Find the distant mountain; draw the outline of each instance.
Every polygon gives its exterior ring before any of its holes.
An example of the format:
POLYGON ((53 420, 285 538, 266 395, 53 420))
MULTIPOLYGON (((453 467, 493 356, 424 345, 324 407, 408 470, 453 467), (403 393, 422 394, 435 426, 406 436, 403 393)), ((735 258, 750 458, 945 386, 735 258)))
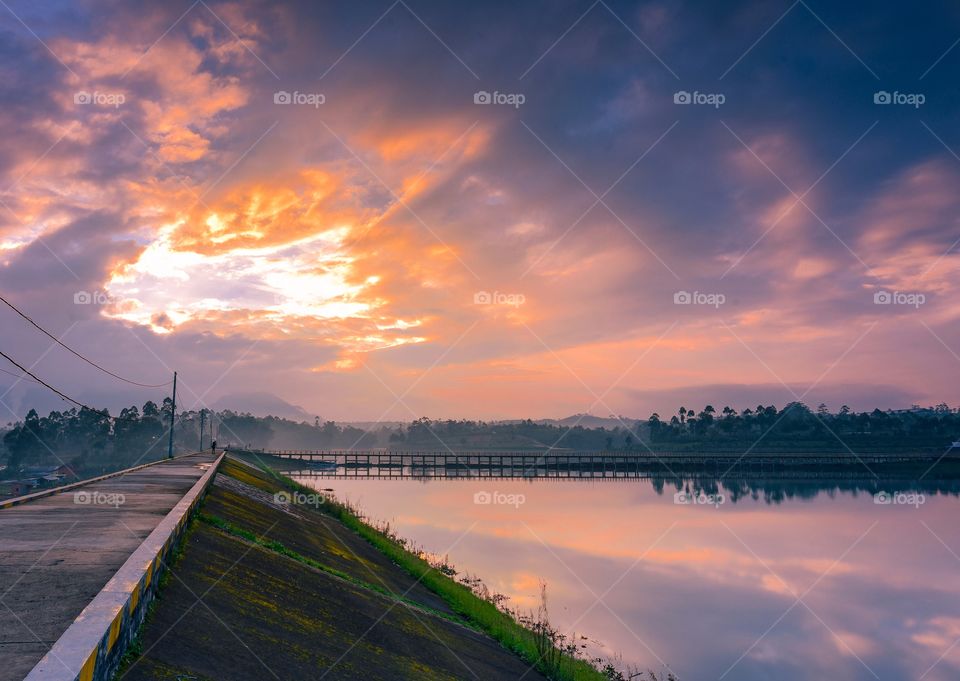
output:
POLYGON ((234 393, 225 395, 219 398, 212 406, 215 411, 230 410, 237 412, 247 412, 257 416, 274 416, 297 421, 305 421, 312 422, 315 417, 300 406, 290 403, 271 393, 263 392, 250 392, 248 393, 234 393))
POLYGON ((578 425, 587 428, 598 428, 613 429, 618 428, 631 427, 636 423, 636 419, 624 417, 619 417, 612 415, 608 417, 595 416, 591 414, 577 414, 552 421, 556 425, 572 427, 578 425))
MULTIPOLYGON (((638 421, 637 419, 612 415, 608 417, 602 417, 589 414, 577 414, 559 419, 538 419, 533 422, 540 424, 571 427, 579 426, 587 429, 594 428, 603 428, 609 430, 628 427, 632 429, 638 421)), ((522 421, 515 419, 499 421, 503 423, 514 424, 522 421)))

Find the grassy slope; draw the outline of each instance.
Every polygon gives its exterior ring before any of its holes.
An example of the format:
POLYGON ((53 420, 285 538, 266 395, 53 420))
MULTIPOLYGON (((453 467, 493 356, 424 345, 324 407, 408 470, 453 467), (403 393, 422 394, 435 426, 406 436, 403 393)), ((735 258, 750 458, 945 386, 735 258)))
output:
POLYGON ((364 678, 370 681, 401 679, 515 678, 577 680, 605 678, 585 663, 553 654, 532 673, 526 670, 540 658, 534 634, 382 533, 363 522, 347 508, 330 502, 317 509, 300 506, 279 508, 273 502, 275 492, 285 489, 309 491, 267 469, 259 470, 228 459, 208 495, 175 566, 164 575, 164 587, 117 677, 130 681, 187 678, 239 681, 260 681, 268 667, 282 678, 314 678, 319 670, 327 680, 364 678))
MULTIPOLYGON (((412 577, 442 598, 456 613, 518 655, 527 663, 536 665, 538 669, 549 677, 561 681, 584 681, 601 680, 607 678, 586 662, 552 654, 542 655, 542 643, 538 645, 538 636, 491 603, 480 598, 467 587, 448 577, 402 546, 393 538, 370 526, 344 505, 327 501, 318 510, 334 517, 380 551, 412 577), (554 664, 547 664, 546 659, 552 659, 554 664)), ((272 476, 289 490, 311 495, 316 491, 277 473, 265 465, 262 470, 272 476)))

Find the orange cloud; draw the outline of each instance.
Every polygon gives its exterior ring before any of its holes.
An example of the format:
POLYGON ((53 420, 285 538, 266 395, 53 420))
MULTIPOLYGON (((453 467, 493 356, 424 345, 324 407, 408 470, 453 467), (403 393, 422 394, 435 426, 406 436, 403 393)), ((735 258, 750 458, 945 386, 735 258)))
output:
POLYGON ((173 235, 173 247, 205 254, 222 253, 228 250, 278 245, 337 230, 362 229, 373 216, 372 212, 357 204, 348 177, 315 168, 281 173, 276 176, 232 185, 211 204, 195 205, 189 217, 173 235))

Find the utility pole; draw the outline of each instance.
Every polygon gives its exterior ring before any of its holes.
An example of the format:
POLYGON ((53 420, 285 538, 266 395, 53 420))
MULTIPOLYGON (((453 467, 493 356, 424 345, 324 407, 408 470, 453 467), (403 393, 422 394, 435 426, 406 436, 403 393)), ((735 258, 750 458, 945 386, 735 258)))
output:
POLYGON ((205 420, 206 410, 202 408, 200 411, 200 434, 199 451, 203 451, 203 444, 204 424, 205 420))
POLYGON ((171 408, 170 428, 168 450, 168 458, 173 459, 173 448, 174 426, 176 403, 176 389, 177 373, 175 370, 174 375, 171 408))

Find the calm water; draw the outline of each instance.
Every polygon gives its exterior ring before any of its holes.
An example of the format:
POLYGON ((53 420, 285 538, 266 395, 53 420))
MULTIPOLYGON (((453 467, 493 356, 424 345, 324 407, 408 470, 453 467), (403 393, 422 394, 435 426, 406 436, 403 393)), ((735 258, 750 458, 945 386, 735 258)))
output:
POLYGON ((766 489, 733 501, 728 493, 716 505, 675 503, 673 486, 659 493, 649 481, 595 482, 456 480, 447 481, 304 479, 300 481, 356 503, 372 518, 389 522, 403 535, 434 554, 447 555, 460 570, 481 577, 492 590, 510 596, 513 607, 536 608, 540 580, 547 582, 551 622, 562 629, 590 636, 600 650, 646 669, 663 670, 667 664, 683 681, 728 680, 861 679, 945 681, 960 678, 960 499, 926 491, 922 498, 897 497, 889 504, 878 504, 870 492, 840 491, 830 486, 806 487, 801 497, 766 489))

